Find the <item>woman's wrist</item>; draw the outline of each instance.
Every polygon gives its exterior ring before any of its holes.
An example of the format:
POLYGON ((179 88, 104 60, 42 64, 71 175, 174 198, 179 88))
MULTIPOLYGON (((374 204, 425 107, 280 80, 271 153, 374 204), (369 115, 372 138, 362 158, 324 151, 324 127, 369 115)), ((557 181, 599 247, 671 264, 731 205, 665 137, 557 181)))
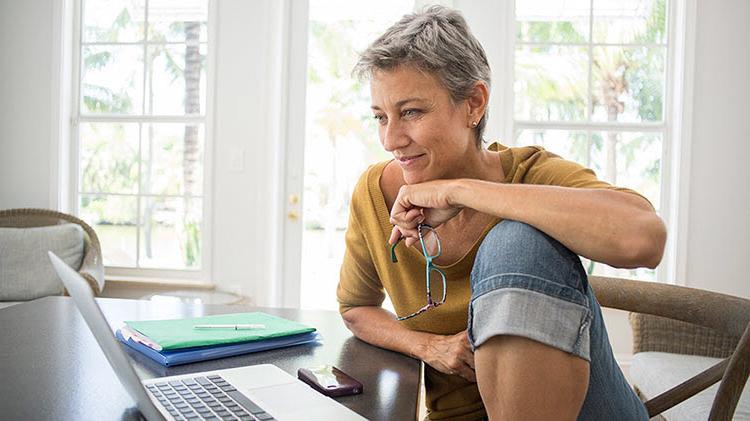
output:
POLYGON ((493 215, 498 217, 505 218, 508 211, 508 202, 511 198, 509 195, 509 185, 500 183, 475 179, 457 179, 452 181, 452 186, 449 191, 448 201, 452 206, 470 208, 476 211, 493 215))
POLYGON ((413 346, 411 347, 410 354, 413 358, 418 359, 422 361, 426 361, 429 356, 429 351, 431 348, 430 344, 435 337, 439 336, 439 335, 423 332, 419 332, 413 346))
POLYGON ((468 207, 467 200, 470 196, 466 194, 471 190, 471 179, 456 179, 451 181, 450 186, 448 192, 448 196, 447 200, 450 205, 456 207, 468 207))

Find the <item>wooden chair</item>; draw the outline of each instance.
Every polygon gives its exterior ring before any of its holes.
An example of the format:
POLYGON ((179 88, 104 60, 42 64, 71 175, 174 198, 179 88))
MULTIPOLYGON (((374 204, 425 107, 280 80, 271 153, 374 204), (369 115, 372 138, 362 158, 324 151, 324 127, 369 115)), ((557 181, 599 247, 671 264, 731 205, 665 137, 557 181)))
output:
POLYGON ((69 223, 73 223, 81 226, 84 232, 84 254, 79 272, 87 280, 95 295, 99 295, 102 291, 105 283, 101 247, 95 231, 87 224, 75 216, 51 210, 43 209, 21 208, 17 209, 0 210, 0 227, 9 227, 20 228, 39 227, 69 223))
POLYGON ((750 300, 714 292, 666 284, 594 276, 590 276, 589 280, 598 300, 602 306, 631 312, 631 323, 634 329, 634 352, 655 351, 682 353, 726 358, 721 362, 663 393, 645 402, 650 417, 660 414, 720 381, 719 389, 712 403, 709 420, 731 420, 750 372, 750 300), (647 330, 658 331, 661 335, 650 334, 647 330))

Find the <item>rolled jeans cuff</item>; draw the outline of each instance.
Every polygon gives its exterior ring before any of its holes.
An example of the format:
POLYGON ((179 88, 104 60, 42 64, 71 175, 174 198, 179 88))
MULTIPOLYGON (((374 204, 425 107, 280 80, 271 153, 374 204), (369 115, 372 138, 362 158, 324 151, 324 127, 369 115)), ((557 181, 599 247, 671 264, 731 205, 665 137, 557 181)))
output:
POLYGON ((558 298, 533 290, 510 287, 492 290, 472 298, 469 310, 468 334, 471 345, 474 350, 493 336, 504 335, 513 335, 528 338, 582 358, 590 362, 590 337, 589 328, 592 314, 588 307, 563 299, 558 298))

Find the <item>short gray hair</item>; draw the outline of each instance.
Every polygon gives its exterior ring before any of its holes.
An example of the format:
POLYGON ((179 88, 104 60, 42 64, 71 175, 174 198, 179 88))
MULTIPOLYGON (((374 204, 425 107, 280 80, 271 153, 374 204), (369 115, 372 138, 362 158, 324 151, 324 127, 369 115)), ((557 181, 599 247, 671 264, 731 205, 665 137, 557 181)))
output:
MULTIPOLYGON (((360 56, 353 73, 361 79, 370 78, 375 70, 392 70, 401 65, 411 66, 434 75, 449 92, 453 102, 457 103, 468 98, 476 82, 483 81, 490 89, 491 73, 484 49, 471 32, 463 16, 457 11, 440 6, 431 6, 420 13, 408 14, 392 26, 369 46, 360 56)), ((488 116, 487 109, 475 129, 478 145, 480 145, 488 116)))

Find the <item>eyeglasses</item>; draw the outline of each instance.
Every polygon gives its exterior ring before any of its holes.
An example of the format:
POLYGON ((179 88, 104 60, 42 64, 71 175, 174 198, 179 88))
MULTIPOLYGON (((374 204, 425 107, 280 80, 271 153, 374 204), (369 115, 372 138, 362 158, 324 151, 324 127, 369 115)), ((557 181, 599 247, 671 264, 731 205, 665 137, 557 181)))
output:
MULTIPOLYGON (((432 262, 441 255, 442 250, 440 241, 434 228, 426 224, 419 224, 417 228, 419 238, 426 264, 426 280, 427 304, 415 312, 407 316, 401 317, 397 317, 397 321, 403 321, 414 317, 423 313, 432 308, 440 306, 445 302, 446 296, 446 280, 445 273, 439 268, 435 266, 432 262), (434 300, 431 291, 432 276, 435 271, 442 280, 442 298, 438 301, 434 300), (433 255, 430 254, 425 243, 425 235, 430 232, 434 237, 437 244, 437 252, 433 255)), ((392 262, 397 263, 395 249, 401 239, 391 246, 391 256, 392 262)))

